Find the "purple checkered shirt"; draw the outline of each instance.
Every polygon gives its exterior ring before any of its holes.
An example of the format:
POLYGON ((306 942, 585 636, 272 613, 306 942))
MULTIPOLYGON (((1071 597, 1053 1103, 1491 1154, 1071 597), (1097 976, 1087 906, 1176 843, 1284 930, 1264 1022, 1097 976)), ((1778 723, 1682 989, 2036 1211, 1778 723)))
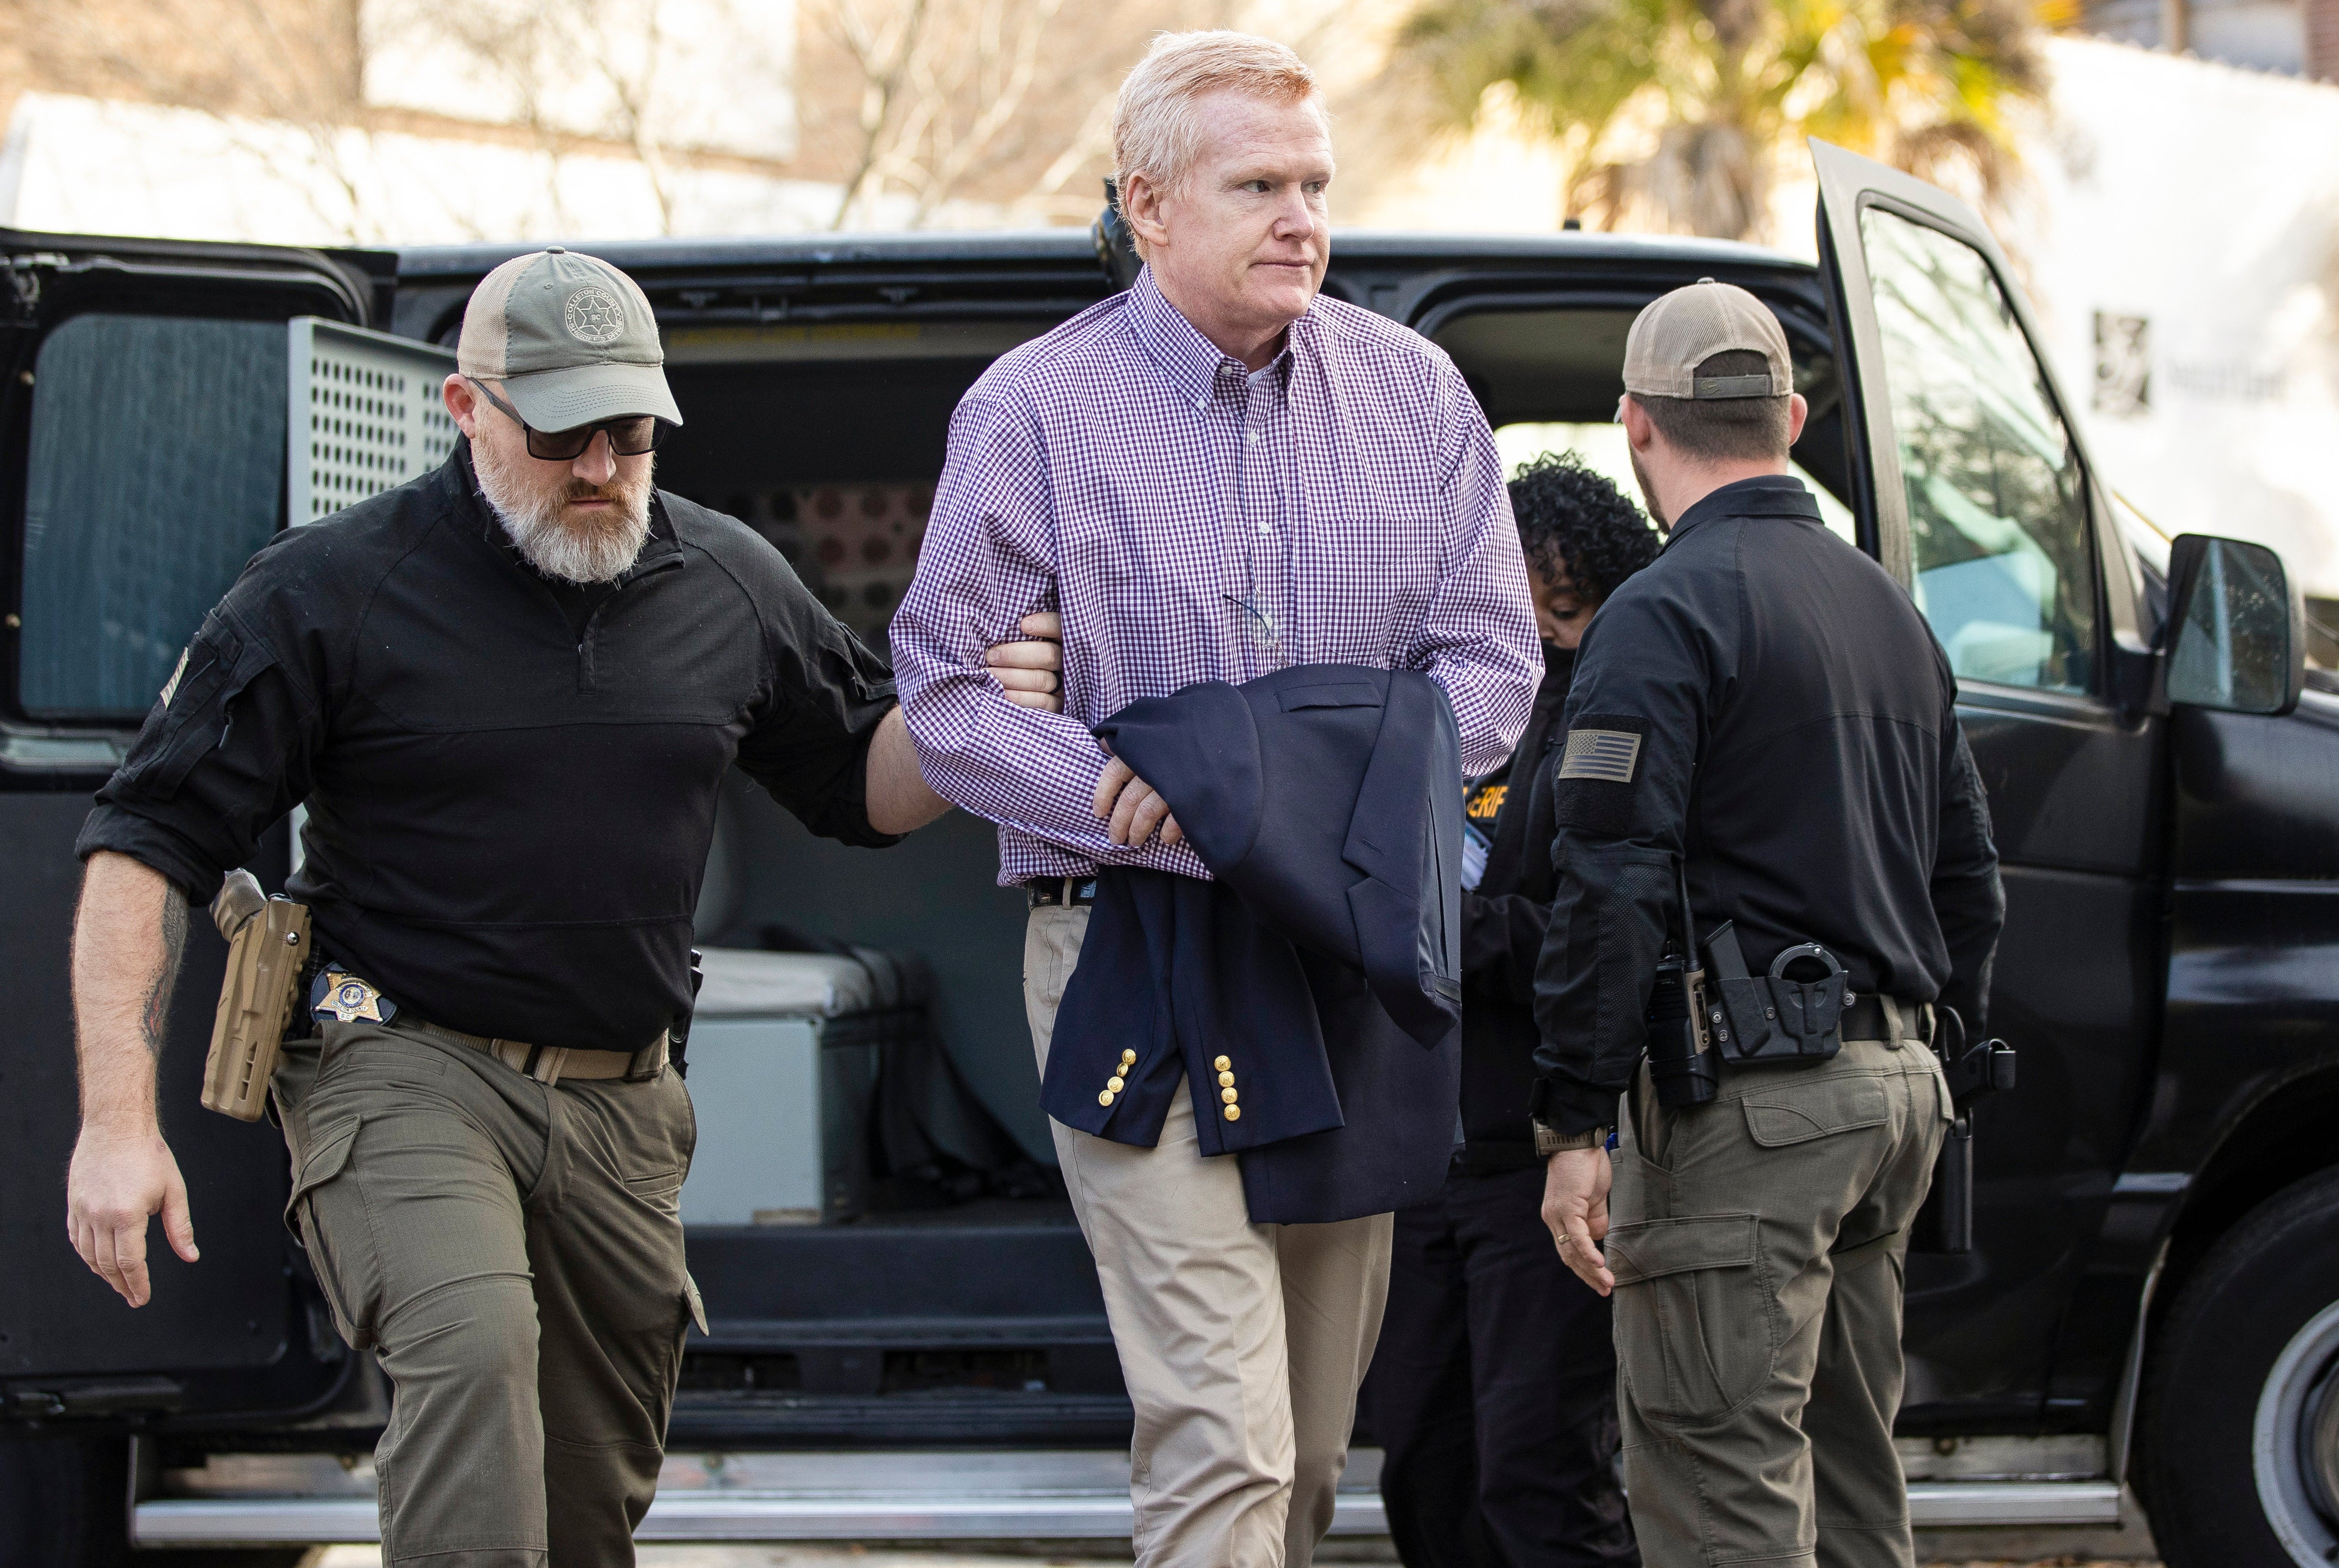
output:
POLYGON ((1239 683, 1288 665, 1322 662, 1426 670, 1444 688, 1456 713, 1466 774, 1492 770, 1522 733, 1543 668, 1519 547, 1495 448, 1484 417, 1448 356, 1416 334, 1361 309, 1321 297, 1290 329, 1283 354, 1256 375, 1210 344, 1159 291, 1148 269, 1132 287, 999 359, 960 401, 915 577, 892 624, 892 647, 905 717, 928 781, 943 796, 1000 825, 1001 883, 1087 874, 1097 865, 1144 866, 1205 879, 1209 874, 1189 846, 1115 847, 1091 806, 1106 756, 1087 727, 1131 702, 1213 679, 1239 683), (1051 607, 1063 616, 1064 714, 1013 705, 982 666, 988 646, 1016 638, 1021 616, 1051 607))

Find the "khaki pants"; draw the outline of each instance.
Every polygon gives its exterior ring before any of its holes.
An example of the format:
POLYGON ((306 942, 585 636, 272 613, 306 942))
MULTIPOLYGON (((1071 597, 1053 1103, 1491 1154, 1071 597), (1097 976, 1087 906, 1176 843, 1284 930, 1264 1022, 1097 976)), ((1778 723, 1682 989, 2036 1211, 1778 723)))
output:
POLYGON ((1904 1478, 1890 1436, 1904 1377, 1900 1337, 1906 1229, 1925 1197, 1951 1109, 1935 1057, 1920 1042, 1846 1042, 1836 1060, 1816 1067, 1727 1072, 1716 1101, 1680 1110, 1657 1107, 1643 1068, 1617 1155, 1607 1255, 1618 1282, 1614 1309, 1625 1485, 1643 1560, 1653 1568, 1758 1563, 1783 1568, 1907 1568, 1913 1561, 1904 1478))
POLYGON ((384 1563, 451 1568, 624 1568, 634 1562, 632 1533, 654 1495, 685 1332, 698 1308, 685 1269, 677 1195, 695 1144, 695 1119, 681 1080, 537 1082, 475 1049, 400 1024, 326 1023, 323 1041, 289 1044, 274 1084, 296 1174, 291 1208, 344 1338, 376 1352, 395 1389, 391 1418, 376 1452, 384 1563))
MULTIPOLYGON (((1063 1174, 1100 1275, 1124 1376, 1136 1409, 1131 1481, 1137 1561, 1148 1568, 1305 1568, 1331 1522, 1360 1382, 1372 1356, 1387 1290, 1393 1217, 1382 1215, 1321 1226, 1250 1224, 1236 1157, 1201 1158, 1188 1095, 1178 1094, 1156 1149, 1130 1147, 1051 1123, 1063 1174)), ((1086 907, 1033 909, 1025 948, 1025 1001, 1042 1075, 1057 1009, 1077 961, 1091 912, 1086 907)))

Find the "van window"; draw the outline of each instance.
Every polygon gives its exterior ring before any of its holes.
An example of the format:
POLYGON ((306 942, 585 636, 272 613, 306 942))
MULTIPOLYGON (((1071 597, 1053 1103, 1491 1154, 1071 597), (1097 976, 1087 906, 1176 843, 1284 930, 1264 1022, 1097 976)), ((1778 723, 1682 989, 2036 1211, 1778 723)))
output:
POLYGON ((1961 679, 2076 692, 2092 684, 2097 616, 2083 471, 2034 355, 1985 257, 1963 241, 1873 206, 1861 214, 1862 239, 1872 285, 1911 531, 1916 597, 1961 679))
MULTIPOLYGON (((1545 454, 1574 451, 1585 467, 1609 479, 1629 501, 1646 511, 1645 501, 1632 467, 1629 446, 1623 426, 1611 422, 1585 423, 1519 422, 1502 425, 1494 431, 1499 457, 1506 479, 1545 454)), ((1789 471, 1806 485, 1819 507, 1823 523, 1847 543, 1857 547, 1856 526, 1851 512, 1797 462, 1790 461, 1789 471)))
POLYGON ((95 313, 71 318, 48 335, 37 354, 27 462, 18 704, 32 717, 133 723, 150 709, 187 641, 248 559, 278 528, 285 448, 287 331, 283 323, 95 313))

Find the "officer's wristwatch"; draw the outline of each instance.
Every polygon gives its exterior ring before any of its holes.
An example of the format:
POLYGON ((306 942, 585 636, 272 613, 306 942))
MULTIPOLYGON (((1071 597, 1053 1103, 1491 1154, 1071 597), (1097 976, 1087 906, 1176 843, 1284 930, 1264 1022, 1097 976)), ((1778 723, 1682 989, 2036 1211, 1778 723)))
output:
POLYGON ((1578 1134, 1562 1136, 1540 1121, 1534 1121, 1533 1128, 1535 1153, 1541 1159, 1560 1152, 1583 1150, 1604 1147, 1613 1129, 1605 1126, 1596 1127, 1578 1134))

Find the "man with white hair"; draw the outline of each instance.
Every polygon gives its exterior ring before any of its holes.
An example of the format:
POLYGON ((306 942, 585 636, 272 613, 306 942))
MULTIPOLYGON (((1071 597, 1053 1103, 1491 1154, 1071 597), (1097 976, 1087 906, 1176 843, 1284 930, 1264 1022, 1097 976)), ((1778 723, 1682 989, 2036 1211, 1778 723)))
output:
MULTIPOLYGON (((1057 1011, 1086 936, 1100 866, 1208 877, 1159 794, 1100 747, 1088 728, 1131 702, 1206 681, 1244 682, 1297 664, 1344 664, 1427 671, 1451 703, 1465 772, 1485 772, 1505 756, 1523 728, 1542 668, 1521 555, 1488 426, 1449 359, 1411 330, 1318 294, 1327 261, 1328 125, 1312 74, 1288 48, 1238 33, 1164 35, 1122 85, 1115 130, 1120 205, 1146 266, 1132 287, 998 360, 961 402, 917 576, 893 625, 906 715, 928 779, 945 795, 1001 824, 1001 883, 1028 886, 1025 1000, 1043 1073, 1057 1011), (982 649, 1043 610, 1061 613, 1066 712, 1019 707, 982 669, 982 649)), ((1387 1297, 1391 1216, 1303 1225, 1252 1225, 1236 1159, 1201 1157, 1193 1105, 1177 1094, 1151 1126, 1113 1124, 1110 1138, 1052 1125, 1062 1170, 1098 1267, 1136 1417, 1131 1474, 1139 1562, 1210 1568, 1307 1563, 1331 1521, 1356 1399, 1387 1297)), ((1207 1109, 1233 1121, 1239 1063, 1224 1057, 1207 1109)))
MULTIPOLYGON (((341 1336, 377 1355, 395 1394, 377 1456, 383 1562, 464 1568, 624 1568, 654 1493, 686 1328, 705 1316, 685 1268, 678 1198, 696 1139, 688 1095, 667 1060, 671 1027, 691 1008, 691 928, 723 774, 735 762, 821 834, 881 846, 948 809, 920 779, 885 667, 809 595, 776 550, 741 523, 653 488, 653 449, 679 419, 648 300, 613 265, 556 247, 506 261, 474 291, 443 399, 463 437, 441 468, 274 540, 206 619, 79 839, 87 869, 73 944, 84 1121, 68 1177, 68 1228, 77 1250, 134 1308, 151 1297, 144 1235, 154 1213, 181 1257, 197 1257, 185 1187, 158 1123, 155 1066, 190 915, 304 798, 303 860, 286 890, 311 912, 310 968, 271 1092, 293 1159, 289 1209, 341 1336)), ((1002 669, 1021 700, 1051 704, 1051 674, 1002 669)))

